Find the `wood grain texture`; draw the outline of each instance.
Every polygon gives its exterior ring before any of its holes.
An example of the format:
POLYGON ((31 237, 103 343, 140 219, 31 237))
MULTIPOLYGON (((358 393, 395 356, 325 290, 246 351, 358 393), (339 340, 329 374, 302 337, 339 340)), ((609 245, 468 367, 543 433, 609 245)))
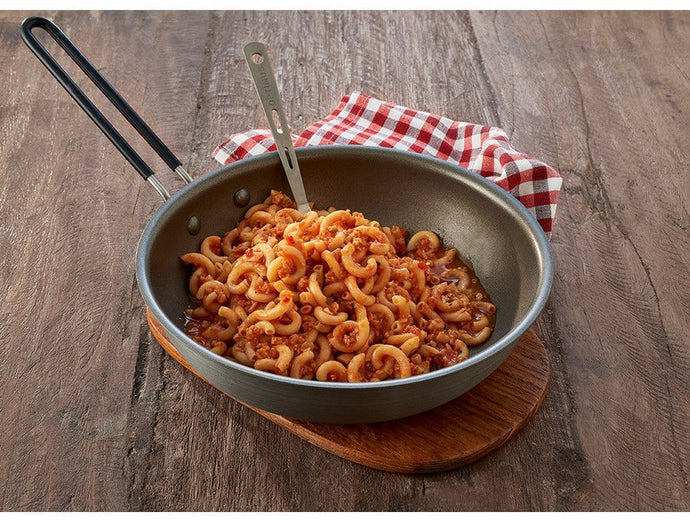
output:
POLYGON ((487 68, 491 80, 521 94, 519 98, 498 97, 497 104, 502 112, 510 114, 516 147, 540 147, 528 130, 536 128, 546 144, 538 149, 551 154, 547 159, 566 176, 565 190, 552 243, 559 266, 549 310, 551 335, 557 336, 569 372, 573 405, 576 409, 573 426, 595 485, 605 480, 611 487, 593 489, 587 496, 592 505, 626 505, 635 508, 671 509, 687 506, 690 439, 687 435, 690 418, 690 363, 687 338, 690 310, 685 303, 689 295, 690 236, 687 231, 690 190, 686 181, 688 134, 689 97, 679 94, 688 90, 689 17, 670 13, 570 14, 566 25, 551 13, 524 14, 521 21, 535 28, 531 36, 539 74, 553 80, 528 89, 534 82, 523 73, 511 75, 504 51, 524 38, 503 13, 476 22, 485 45, 483 52, 493 66, 487 68), (548 119, 529 110, 549 99, 548 119), (620 463, 612 476, 611 462, 620 463), (567 314, 560 311, 578 302, 567 314), (645 31, 630 29, 644 24, 645 31), (604 319, 614 313, 614 321, 604 319))
MULTIPOLYGON (((400 473, 428 473, 453 470, 482 458, 506 443, 534 416, 546 393, 550 371, 548 354, 544 345, 532 330, 528 330, 520 339, 512 352, 500 367, 477 386, 462 396, 430 411, 399 420, 365 425, 330 425, 291 419, 238 402, 310 443, 335 455, 375 469, 400 473)), ((146 314, 148 324, 155 339, 177 362, 210 385, 182 356, 147 307, 146 314)))
MULTIPOLYGON (((0 189, 0 502, 3 510, 669 510, 690 509, 690 427, 688 310, 690 245, 688 199, 690 16, 687 12, 588 13, 478 12, 69 12, 43 13, 55 19, 196 175, 215 168, 210 151, 232 132, 265 125, 240 51, 251 38, 267 42, 290 123, 296 131, 329 112, 343 95, 356 90, 461 120, 503 126, 518 149, 551 163, 566 177, 552 239, 556 264, 554 290, 537 327, 549 350, 552 378, 545 401, 533 420, 509 443, 484 459, 452 472, 420 476, 376 472, 325 453, 212 390, 164 355, 149 335, 134 278, 134 256, 140 232, 160 202, 25 47, 18 37, 18 25, 29 13, 0 11, 0 163, 5 167, 0 189)), ((181 185, 138 140, 137 147, 171 189, 181 185)))

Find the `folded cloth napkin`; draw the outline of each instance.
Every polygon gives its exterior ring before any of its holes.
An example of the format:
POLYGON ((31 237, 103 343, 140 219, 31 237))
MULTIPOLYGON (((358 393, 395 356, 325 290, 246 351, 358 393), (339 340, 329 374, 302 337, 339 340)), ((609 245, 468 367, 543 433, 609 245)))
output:
MULTIPOLYGON (((312 124, 297 136, 292 136, 295 147, 314 145, 336 144, 380 146, 431 155, 468 169, 494 182, 517 198, 535 217, 546 233, 551 233, 562 177, 553 168, 516 150, 510 145, 506 133, 500 128, 462 122, 382 101, 356 91, 343 98, 329 116, 312 124)), ((214 150, 213 157, 223 165, 251 156, 276 149, 270 131, 265 129, 254 129, 231 136, 214 150)))

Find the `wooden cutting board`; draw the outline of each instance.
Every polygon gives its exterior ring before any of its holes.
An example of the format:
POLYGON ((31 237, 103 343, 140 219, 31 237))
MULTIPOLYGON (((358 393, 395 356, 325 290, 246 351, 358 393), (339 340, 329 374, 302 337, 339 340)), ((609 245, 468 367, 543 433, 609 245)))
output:
MULTIPOLYGON (((408 418, 375 424, 353 425, 335 425, 293 420, 245 405, 264 417, 320 448, 339 456, 369 467, 392 472, 411 473, 426 473, 450 470, 477 460, 503 445, 528 421, 534 416, 546 393, 550 372, 549 358, 544 345, 533 330, 528 330, 502 365, 480 384, 460 397, 434 409, 408 418)), ((147 319, 153 335, 165 350, 182 365, 197 375, 165 336, 159 324, 147 309, 147 319)))

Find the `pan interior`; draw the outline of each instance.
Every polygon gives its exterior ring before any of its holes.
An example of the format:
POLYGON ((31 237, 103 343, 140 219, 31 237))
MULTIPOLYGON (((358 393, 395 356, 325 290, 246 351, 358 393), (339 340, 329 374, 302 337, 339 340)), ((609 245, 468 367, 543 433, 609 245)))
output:
MULTIPOLYGON (((470 352, 475 355, 489 348, 523 319, 537 296, 543 269, 543 263, 534 233, 526 219, 484 180, 443 162, 416 155, 362 147, 313 147, 296 150, 308 197, 320 209, 333 207, 360 212, 384 225, 399 225, 413 233, 420 230, 432 230, 440 236, 444 245, 455 247, 463 260, 470 263, 497 307, 496 328, 490 341, 470 352)), ((168 319, 181 328, 182 314, 189 301, 186 284, 189 272, 177 258, 184 253, 197 251, 202 240, 209 235, 221 235, 235 226, 249 206, 263 201, 272 188, 290 193, 276 154, 267 154, 262 157, 239 162, 206 175, 167 202, 154 217, 144 233, 138 255, 154 299, 168 319), (251 197, 249 205, 241 209, 233 204, 233 195, 241 188, 248 189, 251 197), (194 236, 187 231, 187 222, 195 216, 200 222, 199 232, 194 236)))

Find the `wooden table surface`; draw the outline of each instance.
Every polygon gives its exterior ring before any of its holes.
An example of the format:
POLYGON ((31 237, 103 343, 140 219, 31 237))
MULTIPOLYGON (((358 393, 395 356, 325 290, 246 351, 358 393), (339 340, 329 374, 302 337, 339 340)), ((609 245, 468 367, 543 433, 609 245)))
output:
MULTIPOLYGON (((165 12, 48 12, 180 157, 192 174, 213 170, 212 148, 233 132, 265 125, 241 52, 244 42, 257 39, 268 43, 291 127, 297 131, 329 112, 344 94, 359 90, 387 100, 461 120, 500 126, 507 131, 515 147, 553 165, 565 177, 552 242, 556 266, 553 292, 536 326, 550 353, 553 380, 538 415, 507 445, 471 466, 432 476, 397 475, 372 470, 320 451, 202 383, 165 354, 149 333, 134 273, 135 250, 142 229, 161 202, 19 40, 18 25, 28 13, 0 11, 0 164, 3 170, 0 199, 0 508, 9 510, 690 510, 690 419, 689 278, 690 13, 377 12, 165 12)), ((182 185, 139 140, 136 146, 173 191, 182 185)), ((98 93, 99 104, 130 140, 134 135, 98 93)))

